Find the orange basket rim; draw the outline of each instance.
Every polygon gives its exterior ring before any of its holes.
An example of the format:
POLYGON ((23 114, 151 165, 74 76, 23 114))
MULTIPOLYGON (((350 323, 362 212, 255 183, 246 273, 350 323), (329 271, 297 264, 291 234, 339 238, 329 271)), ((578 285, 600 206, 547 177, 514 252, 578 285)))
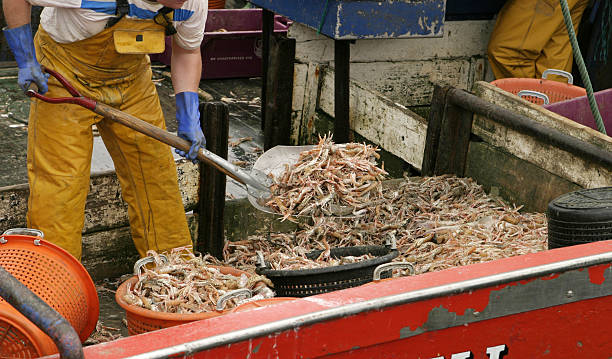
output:
POLYGON ((43 356, 55 354, 58 352, 57 348, 53 340, 40 329, 6 301, 0 301, 0 307, 1 319, 17 329, 30 342, 36 351, 37 355, 43 356))
POLYGON ((240 312, 260 308, 276 304, 294 300, 300 298, 296 297, 273 297, 271 298, 267 298, 254 301, 250 301, 242 304, 230 310, 231 313, 240 312))
POLYGON ((100 304, 96 288, 88 272, 78 260, 68 252, 62 248, 40 237, 36 236, 17 234, 11 234, 9 235, 0 235, 0 237, 5 239, 6 243, 0 244, 0 249, 10 248, 19 249, 24 249, 23 244, 31 245, 29 250, 35 251, 42 255, 53 255, 54 259, 65 265, 74 276, 75 280, 81 283, 86 298, 88 323, 79 334, 81 341, 85 341, 91 334, 95 330, 98 320, 100 304), (34 244, 34 240, 40 240, 40 245, 34 244))
POLYGON ((503 89, 506 87, 512 90, 517 90, 540 89, 541 91, 546 89, 557 90, 569 94, 574 94, 581 93, 586 94, 586 89, 572 84, 545 79, 523 78, 505 78, 492 81, 491 84, 503 89))
MULTIPOLYGON (((124 296, 127 292, 127 287, 137 282, 139 277, 133 276, 121 284, 118 288, 115 294, 115 298, 120 307, 124 309, 128 313, 152 320, 181 321, 193 321, 202 319, 206 319, 226 313, 230 311, 230 308, 222 311, 213 311, 197 313, 173 313, 153 311, 142 307, 127 303, 124 299, 124 296)), ((245 274, 250 277, 250 273, 231 267, 210 265, 208 267, 217 268, 224 274, 245 274)))

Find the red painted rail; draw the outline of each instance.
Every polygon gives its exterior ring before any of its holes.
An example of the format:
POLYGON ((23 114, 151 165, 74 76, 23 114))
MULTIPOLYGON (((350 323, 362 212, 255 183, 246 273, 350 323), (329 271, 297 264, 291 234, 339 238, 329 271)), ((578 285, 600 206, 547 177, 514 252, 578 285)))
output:
POLYGON ((231 314, 85 348, 85 358, 90 359, 124 358, 129 357, 145 359, 172 357, 199 358, 345 358, 443 358, 448 359, 477 358, 609 358, 612 354, 612 252, 612 240, 584 245, 563 248, 414 276, 395 279, 282 303, 249 311, 231 314))

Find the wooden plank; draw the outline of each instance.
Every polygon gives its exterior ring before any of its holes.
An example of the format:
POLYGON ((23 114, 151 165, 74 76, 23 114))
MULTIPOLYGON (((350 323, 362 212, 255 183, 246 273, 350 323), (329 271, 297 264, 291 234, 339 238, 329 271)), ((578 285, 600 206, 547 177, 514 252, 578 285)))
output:
POLYGON ((296 63, 294 66, 293 93, 292 102, 291 125, 291 133, 290 142, 295 145, 299 144, 300 130, 302 125, 301 120, 303 116, 304 106, 306 99, 308 68, 307 64, 296 63))
POLYGON ((82 263, 94 281, 99 281, 108 278, 116 278, 133 271, 133 264, 140 258, 131 239, 130 227, 126 226, 107 230, 84 235, 82 240, 83 244, 82 263))
POLYGON ((262 12, 262 76, 261 107, 261 127, 263 131, 265 128, 265 113, 267 105, 267 83, 270 55, 270 42, 274 35, 273 28, 274 30, 274 18, 275 14, 269 10, 263 9, 262 12))
MULTIPOLYGON (((222 260, 225 237, 223 224, 227 178, 225 174, 206 164, 200 163, 200 199, 198 207, 199 221, 198 234, 195 247, 200 253, 208 253, 222 260)), ((202 126, 207 138, 207 149, 223 158, 228 159, 229 113, 228 106, 221 102, 207 102, 200 106, 202 126)))
POLYGON ((517 113, 539 122, 547 127, 556 129, 562 132, 598 146, 608 151, 612 151, 612 137, 603 134, 591 128, 587 127, 530 102, 504 91, 489 83, 478 80, 474 86, 473 91, 476 95, 487 101, 511 110, 517 113))
POLYGON ((438 148, 434 170, 434 175, 451 174, 461 177, 464 176, 466 158, 471 130, 473 117, 472 113, 448 102, 445 107, 440 130, 439 142, 437 146, 438 148))
MULTIPOLYGON (((417 39, 380 39, 375 41, 357 40, 351 51, 351 57, 354 63, 381 63, 388 62, 392 63, 422 61, 427 61, 439 59, 461 59, 478 58, 484 61, 487 51, 487 46, 490 35, 496 20, 470 20, 468 21, 446 21, 443 37, 439 38, 417 39)), ((298 43, 296 57, 299 61, 306 63, 311 62, 327 63, 333 61, 334 51, 332 39, 303 24, 294 22, 289 29, 289 36, 296 39, 298 43)))
POLYGON ((499 192, 500 196, 511 203, 522 204, 527 211, 545 212, 550 201, 563 194, 580 189, 580 186, 519 158, 502 149, 493 146, 484 142, 477 142, 471 141, 467 155, 465 176, 473 178, 484 187, 487 192, 499 192))
MULTIPOLYGON (((120 185, 113 171, 92 175, 85 211, 85 220, 83 233, 88 233, 125 226, 129 223, 127 213, 127 206, 122 200, 120 185)), ((9 186, 0 188, 0 230, 26 226, 27 199, 29 193, 28 184, 9 186)), ((180 189, 186 211, 194 210, 198 196, 198 167, 190 162, 180 160, 176 163, 180 189)))
POLYGON ((335 50, 334 63, 335 68, 334 77, 334 137, 337 143, 342 143, 351 142, 353 137, 351 133, 349 110, 350 86, 350 40, 334 40, 334 46, 335 50))
POLYGON ((433 176, 435 171, 435 167, 440 138, 440 133, 445 111, 446 97, 449 87, 443 87, 435 85, 434 89, 427 128, 427 132, 422 165, 421 172, 423 176, 433 176))
MULTIPOLYGON (((603 187, 612 185, 612 168, 605 168, 590 161, 556 147, 550 145, 530 136, 524 135, 480 116, 475 116, 473 133, 480 137, 486 142, 494 146, 502 148, 515 156, 569 181, 577 184, 585 188, 603 187)), ((544 125, 593 144, 612 153, 612 138, 528 102, 484 82, 478 82, 475 87, 475 93, 480 97, 488 101, 509 109, 539 122, 544 125)))
MULTIPOLYGON (((357 82, 351 80, 350 91, 350 109, 352 130, 410 164, 412 166, 420 170, 422 164, 427 128, 427 120, 416 114, 400 104, 395 103, 387 98, 357 82)), ((332 117, 334 113, 333 90, 334 76, 333 71, 327 69, 322 72, 322 80, 319 99, 319 109, 332 117)))
MULTIPOLYGON (((409 106, 429 106, 434 84, 442 84, 467 89, 471 89, 475 81, 484 80, 486 73, 486 43, 494 22, 484 21, 456 21, 450 23, 449 32, 444 34, 444 38, 420 39, 402 39, 367 41, 358 40, 351 48, 351 76, 367 87, 380 93, 393 101, 409 106)), ((332 40, 302 25, 293 23, 289 31, 290 36, 297 39, 296 60, 305 63, 318 63, 323 64, 332 62, 334 58, 334 45, 332 40)))
MULTIPOLYGON (((292 121, 297 129, 296 134, 297 138, 294 143, 293 138, 294 134, 292 134, 292 143, 296 144, 310 144, 315 138, 315 122, 321 78, 321 65, 311 62, 306 65, 302 64, 297 64, 296 69, 300 66, 307 66, 306 75, 304 81, 304 88, 302 105, 299 114, 295 110, 292 116, 292 121)), ((294 91, 296 87, 294 83, 294 91)))
POLYGON ((266 82, 266 98, 264 134, 264 149, 267 150, 277 145, 289 145, 291 136, 291 118, 293 94, 294 63, 295 51, 295 39, 290 39, 285 37, 275 36, 271 38, 269 67, 266 82))

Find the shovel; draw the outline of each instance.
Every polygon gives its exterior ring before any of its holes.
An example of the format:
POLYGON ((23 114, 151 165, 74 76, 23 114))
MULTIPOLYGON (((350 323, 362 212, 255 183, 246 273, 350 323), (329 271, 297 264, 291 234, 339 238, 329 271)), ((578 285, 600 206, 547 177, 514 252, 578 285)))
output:
MULTIPOLYGON (((278 175, 284 170, 284 164, 293 164, 297 162, 300 152, 316 147, 312 146, 277 146, 265 152, 256 162, 252 171, 248 172, 204 148, 199 149, 197 158, 205 163, 210 165, 244 185, 247 191, 249 201, 256 208, 265 212, 280 215, 280 214, 259 203, 271 196, 270 188, 272 181, 266 174, 271 173, 278 175)), ((50 69, 44 67, 44 71, 56 78, 73 97, 51 98, 40 94, 36 91, 34 83, 26 92, 27 96, 37 98, 48 103, 67 103, 79 105, 92 111, 108 119, 124 125, 132 129, 178 149, 188 152, 191 147, 191 143, 175 135, 110 106, 82 96, 62 75, 50 69)))

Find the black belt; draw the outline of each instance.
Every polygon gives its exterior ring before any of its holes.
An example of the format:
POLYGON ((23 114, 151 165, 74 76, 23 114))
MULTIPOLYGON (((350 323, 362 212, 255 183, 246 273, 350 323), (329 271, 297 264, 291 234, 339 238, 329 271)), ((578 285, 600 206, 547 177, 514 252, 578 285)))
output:
POLYGON ((115 17, 110 18, 106 24, 106 28, 109 28, 113 26, 122 19, 125 15, 129 14, 129 5, 128 0, 116 0, 116 12, 115 17))

